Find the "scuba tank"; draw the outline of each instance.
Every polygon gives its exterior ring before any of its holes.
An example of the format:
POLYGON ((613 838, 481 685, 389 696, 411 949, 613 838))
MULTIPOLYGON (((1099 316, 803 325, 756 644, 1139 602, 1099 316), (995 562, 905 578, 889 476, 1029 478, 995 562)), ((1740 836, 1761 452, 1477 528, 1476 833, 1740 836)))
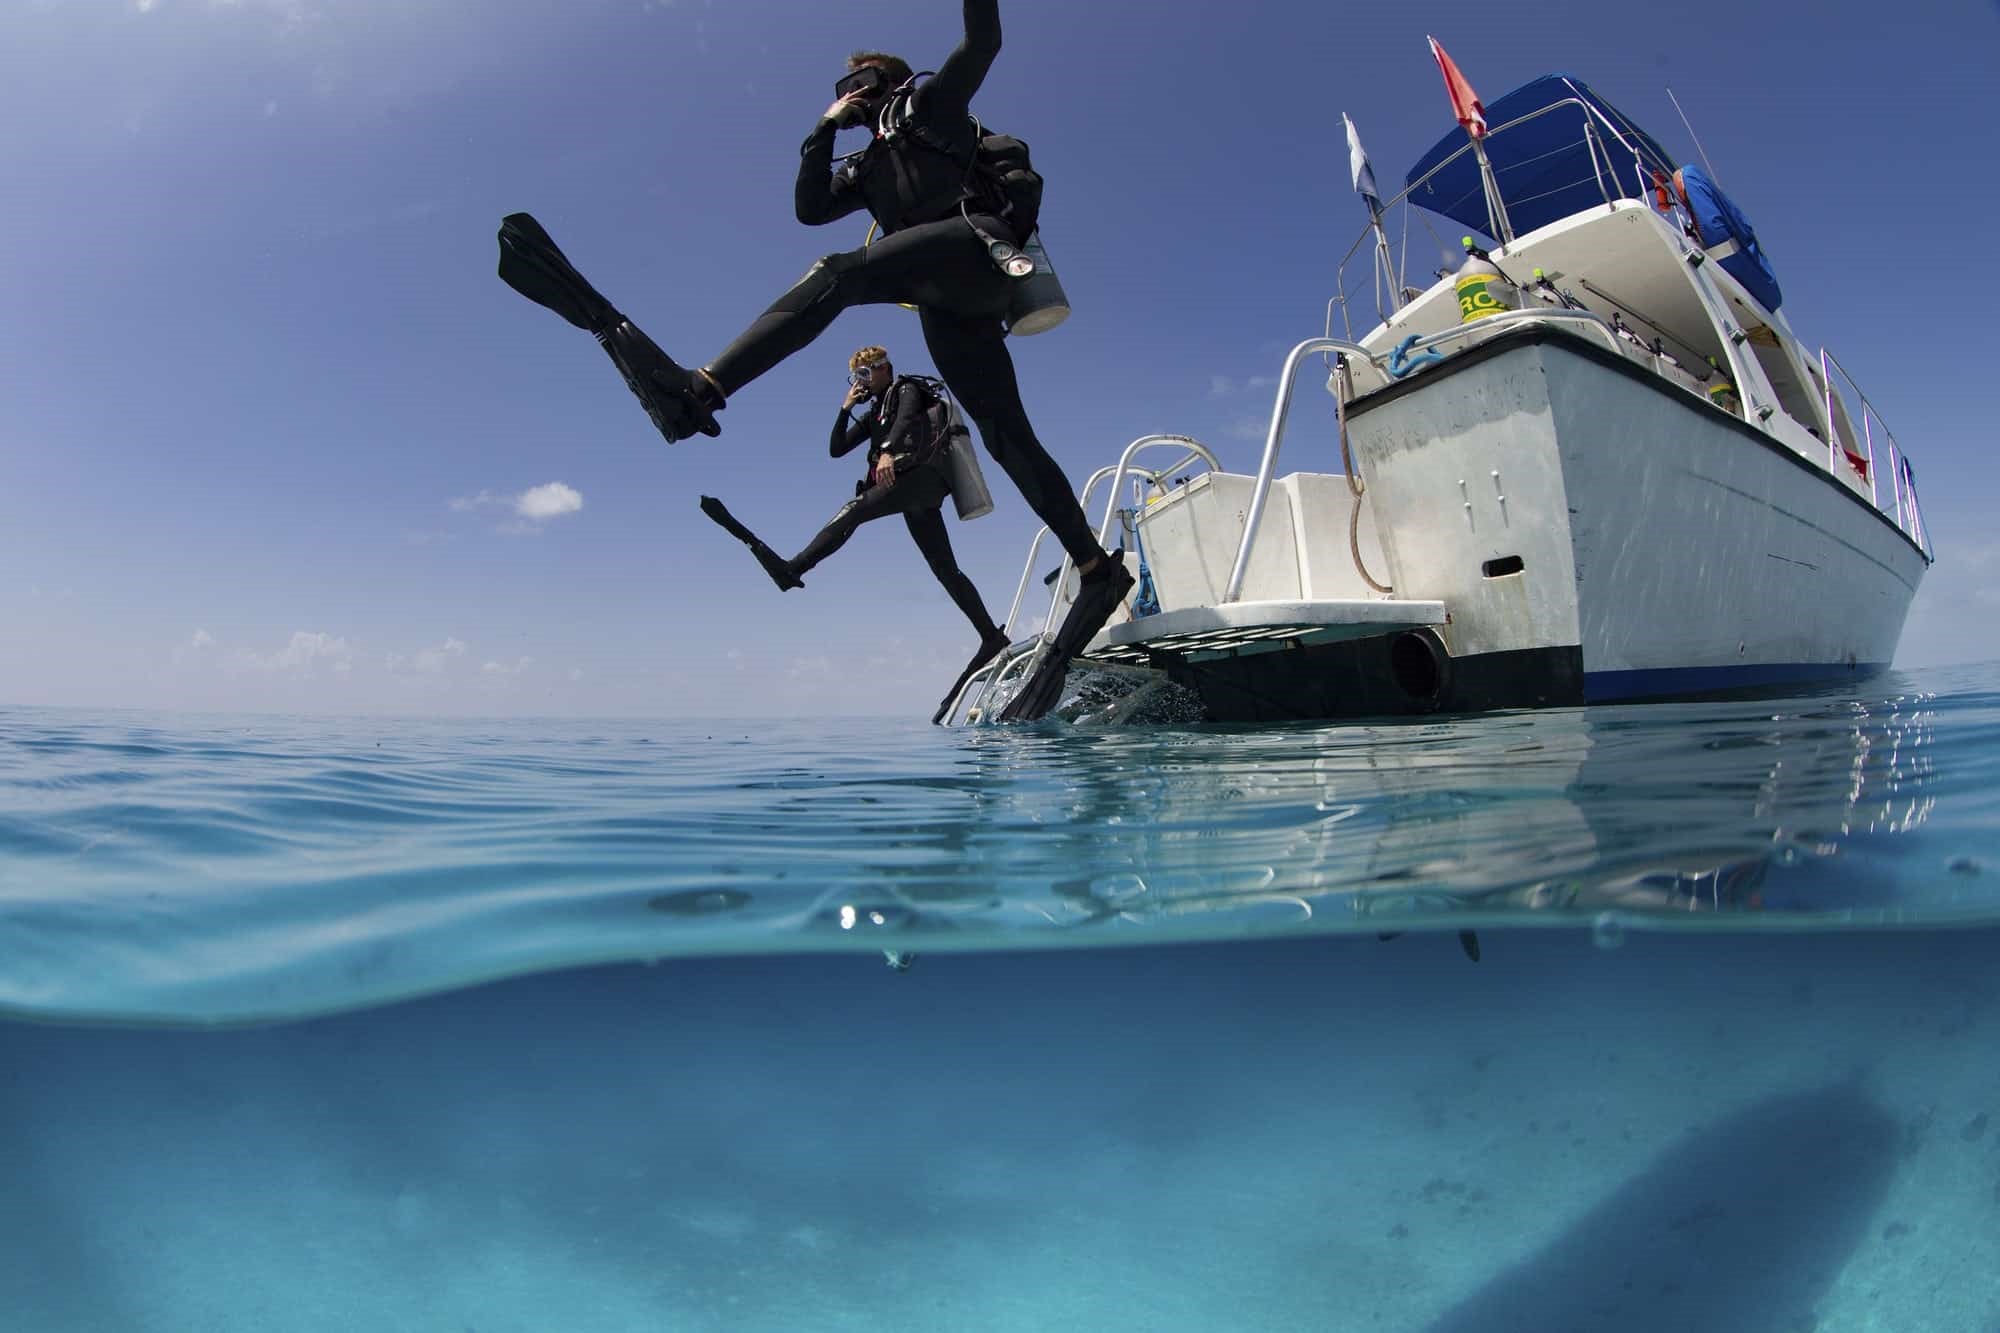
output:
POLYGON ((1030 336, 1055 328, 1069 317, 1071 308, 1037 232, 1028 237, 1021 249, 1022 255, 1031 260, 1034 267, 1026 274, 1013 279, 1013 298, 1005 321, 1008 334, 1016 336, 1030 336))
POLYGON ((1470 235, 1460 239, 1468 257, 1457 271, 1454 283, 1461 314, 1461 324, 1469 324, 1485 317, 1520 308, 1520 291, 1490 259, 1487 252, 1475 246, 1470 235))
POLYGON ((994 503, 986 484, 969 432, 962 419, 956 403, 947 396, 948 412, 947 440, 942 459, 945 475, 956 512, 961 521, 975 519, 993 511, 994 503))
MULTIPOLYGON (((1039 213, 1043 182, 1031 165, 1028 146, 1017 138, 989 132, 968 112, 973 151, 962 180, 958 211, 986 249, 990 262, 1011 281, 1010 305, 1002 321, 1009 335, 1029 336, 1052 329, 1066 320, 1072 311, 1037 231, 1032 229, 1019 247, 979 226, 970 208, 973 180, 981 175, 992 190, 986 192, 981 205, 994 207, 998 216, 1023 219, 1032 228, 1039 213)), ((906 135, 917 143, 948 158, 955 156, 951 145, 915 117, 913 104, 917 81, 935 72, 923 71, 911 75, 884 104, 876 123, 877 141, 891 146, 906 135)))
POLYGON ((924 455, 925 466, 935 466, 941 469, 959 518, 965 520, 981 517, 993 510, 994 504, 958 405, 944 381, 931 376, 908 375, 899 377, 898 383, 908 381, 922 387, 932 400, 925 412, 932 415, 942 408, 943 422, 939 435, 924 455))

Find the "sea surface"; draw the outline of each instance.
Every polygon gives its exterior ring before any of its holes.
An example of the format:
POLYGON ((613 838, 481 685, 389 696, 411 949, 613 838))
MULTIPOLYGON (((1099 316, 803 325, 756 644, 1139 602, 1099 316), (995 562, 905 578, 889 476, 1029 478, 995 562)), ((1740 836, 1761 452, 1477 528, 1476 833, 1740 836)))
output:
POLYGON ((0 1329, 39 1333, 1057 1329, 2000 1333, 2000 666, 1913 671, 1797 696, 1370 724, 936 729, 895 721, 462 721, 151 715, 0 707, 0 1329))

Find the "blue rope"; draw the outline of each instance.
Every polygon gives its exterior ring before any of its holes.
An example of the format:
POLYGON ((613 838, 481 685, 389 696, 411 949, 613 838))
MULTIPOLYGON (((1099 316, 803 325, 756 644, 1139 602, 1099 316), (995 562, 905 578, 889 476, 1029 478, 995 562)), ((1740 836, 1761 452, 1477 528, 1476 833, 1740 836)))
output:
POLYGON ((1414 370, 1443 361, 1446 356, 1433 348, 1411 356, 1410 350, 1422 335, 1412 334, 1401 341, 1392 350, 1386 367, 1391 378, 1402 378, 1414 370))

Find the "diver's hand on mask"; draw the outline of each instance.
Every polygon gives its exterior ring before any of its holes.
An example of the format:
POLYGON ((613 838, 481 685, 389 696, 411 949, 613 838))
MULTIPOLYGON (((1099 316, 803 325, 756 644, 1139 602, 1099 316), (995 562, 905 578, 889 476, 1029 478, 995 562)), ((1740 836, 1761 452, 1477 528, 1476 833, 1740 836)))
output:
POLYGON ((863 385, 853 385, 847 391, 843 400, 843 407, 850 410, 857 404, 869 397, 869 390, 863 385))
POLYGON ((863 105, 866 99, 865 94, 852 93, 835 100, 823 115, 822 119, 831 120, 837 127, 859 123, 863 115, 863 105))

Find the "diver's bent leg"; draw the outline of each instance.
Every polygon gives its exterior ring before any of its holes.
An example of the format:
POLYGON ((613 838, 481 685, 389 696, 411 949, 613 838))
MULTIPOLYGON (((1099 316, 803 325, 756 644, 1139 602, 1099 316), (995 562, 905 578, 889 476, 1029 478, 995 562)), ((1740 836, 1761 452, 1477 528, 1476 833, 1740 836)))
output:
POLYGON ((958 568, 939 505, 906 512, 905 518, 911 534, 935 576, 979 634, 980 641, 964 667, 940 701, 931 720, 934 725, 943 722, 973 676, 1008 647, 1007 635, 993 622, 971 580, 958 568))
POLYGON ((932 573, 979 635, 983 643, 999 636, 1000 631, 991 618, 976 587, 957 565, 940 506, 907 511, 904 516, 909 531, 932 573))
POLYGON ((962 318, 928 307, 921 314, 926 343, 942 377, 978 427, 989 454, 999 463, 1034 513, 1045 522, 1068 554, 1081 566, 1104 554, 1065 474, 1040 443, 1022 405, 1013 363, 1004 343, 1004 331, 997 317, 962 318))
POLYGON ((846 504, 789 564, 796 575, 807 572, 839 550, 862 524, 902 511, 905 506, 904 497, 898 494, 899 487, 872 486, 860 496, 846 504))
POLYGON ((816 339, 845 309, 859 305, 901 302, 916 304, 983 276, 976 266, 987 264, 976 238, 961 218, 954 218, 904 229, 865 247, 823 257, 706 368, 723 392, 731 395, 816 339))
POLYGON ((859 527, 859 521, 852 519, 852 512, 862 503, 857 499, 843 506, 829 523, 820 530, 798 554, 786 562, 794 574, 801 575, 807 572, 839 550, 859 527))

